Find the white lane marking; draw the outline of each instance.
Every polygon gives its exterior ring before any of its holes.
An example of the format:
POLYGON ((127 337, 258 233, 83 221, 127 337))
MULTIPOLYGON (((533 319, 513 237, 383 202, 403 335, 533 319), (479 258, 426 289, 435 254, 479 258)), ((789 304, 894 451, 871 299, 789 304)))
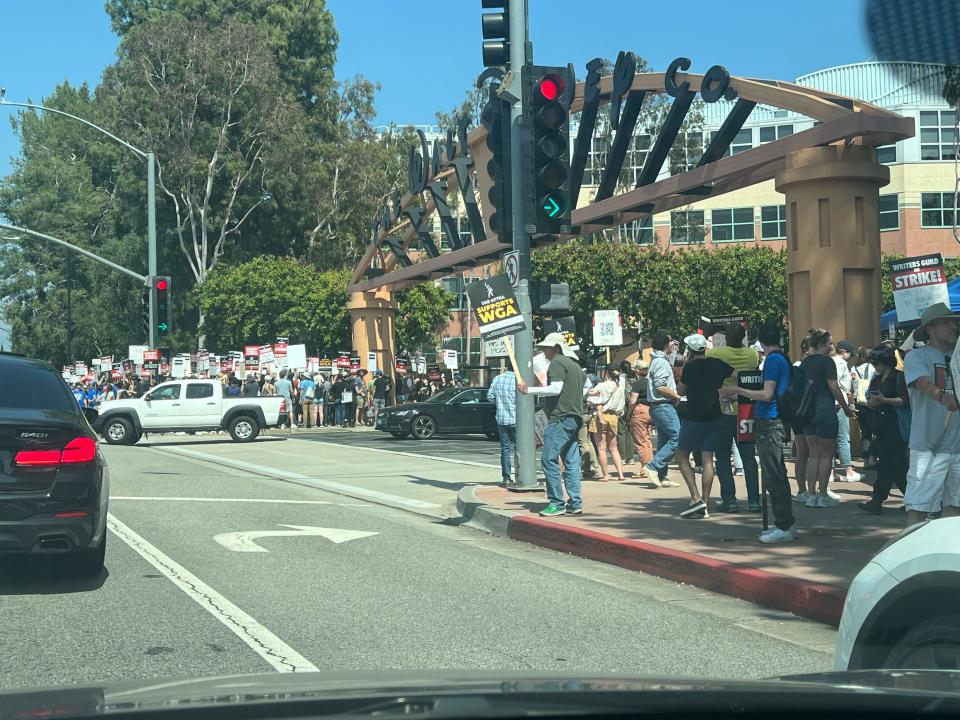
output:
POLYGON ((206 584, 142 537, 112 514, 108 514, 107 525, 112 532, 202 607, 227 627, 279 672, 309 672, 318 671, 317 667, 256 620, 211 587, 206 584))
POLYGON ((175 497, 153 496, 111 496, 109 500, 160 501, 214 502, 228 502, 290 504, 327 505, 332 505, 336 503, 329 501, 303 500, 270 499, 254 498, 232 498, 210 497, 175 497))
POLYGON ((500 469, 500 465, 450 458, 441 457, 416 453, 392 450, 380 448, 374 448, 357 445, 353 445, 345 446, 344 444, 317 440, 308 440, 300 438, 290 438, 289 441, 326 445, 340 448, 349 447, 352 451, 353 449, 370 452, 396 455, 420 459, 426 459, 456 464, 488 468, 493 468, 500 469))
POLYGON ((279 524, 280 527, 292 528, 291 530, 277 531, 250 531, 223 533, 216 535, 213 539, 225 548, 237 552, 270 552, 258 544, 254 541, 261 538, 276 537, 318 536, 324 537, 337 544, 341 544, 353 540, 377 535, 377 532, 349 530, 333 528, 279 524))
POLYGON ((243 461, 179 447, 165 447, 159 452, 171 452, 253 472, 257 474, 284 480, 291 480, 317 488, 341 492, 354 496, 360 496, 370 499, 379 499, 391 504, 397 504, 420 509, 430 509, 441 508, 438 504, 412 499, 348 484, 311 477, 290 471, 243 461))

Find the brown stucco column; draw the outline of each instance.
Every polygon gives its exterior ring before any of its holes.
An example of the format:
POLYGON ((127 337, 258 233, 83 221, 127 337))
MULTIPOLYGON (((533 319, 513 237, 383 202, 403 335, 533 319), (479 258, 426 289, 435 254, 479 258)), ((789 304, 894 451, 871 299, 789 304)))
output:
POLYGON ((377 353, 377 365, 388 377, 393 378, 395 372, 394 327, 397 305, 388 290, 375 290, 377 291, 352 293, 346 306, 351 316, 352 338, 352 350, 359 355, 362 367, 366 368, 367 354, 370 350, 377 353))
POLYGON ((878 206, 879 188, 889 183, 889 168, 877 163, 874 149, 858 145, 833 145, 799 150, 786 157, 785 170, 776 176, 776 189, 785 194, 787 228, 789 333, 791 356, 800 358, 800 342, 809 328, 827 328, 836 340, 849 339, 854 345, 875 346, 879 341, 879 319, 881 304, 880 240, 878 206))

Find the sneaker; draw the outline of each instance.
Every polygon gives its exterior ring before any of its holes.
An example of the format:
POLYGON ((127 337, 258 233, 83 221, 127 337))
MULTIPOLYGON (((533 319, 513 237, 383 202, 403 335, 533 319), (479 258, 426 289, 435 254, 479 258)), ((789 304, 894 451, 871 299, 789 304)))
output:
POLYGON ((821 507, 818 503, 819 495, 808 495, 804 503, 805 506, 809 508, 814 508, 821 507))
POLYGON ((738 503, 735 499, 731 501, 719 501, 715 507, 716 511, 728 513, 738 513, 740 510, 738 503))
POLYGON ((754 513, 758 513, 762 512, 762 505, 758 502, 750 502, 748 508, 749 512, 754 513))
POLYGON ((816 507, 821 508, 832 508, 840 505, 840 499, 835 499, 826 494, 817 495, 816 502, 816 507))
POLYGON ((882 515, 882 505, 875 503, 872 501, 865 501, 867 502, 858 503, 857 507, 862 510, 873 515, 882 515))
POLYGON ((759 542, 766 544, 785 543, 794 541, 797 537, 797 532, 795 524, 790 530, 784 530, 774 527, 759 536, 759 542))
POLYGON ((566 515, 582 515, 583 511, 582 512, 582 507, 576 506, 578 507, 573 507, 567 506, 566 511, 566 515))
POLYGON ((694 469, 695 473, 700 474, 704 473, 703 472, 703 467, 701 466, 695 466, 694 469))
POLYGON ((831 482, 845 482, 848 480, 847 475, 843 472, 835 472, 831 477, 831 482))
POLYGON ((653 484, 656 488, 664 487, 659 477, 657 470, 648 466, 644 466, 643 470, 646 476, 647 480, 653 484))
POLYGON ((680 517, 686 518, 693 517, 705 512, 707 508, 706 503, 702 499, 689 504, 691 505, 680 513, 680 517))
POLYGON ((661 480, 661 487, 668 488, 679 487, 679 483, 668 479, 661 480))
POLYGON ((735 476, 743 476, 744 472, 743 468, 738 468, 734 471, 735 476))
POLYGON ((808 494, 805 492, 801 492, 793 497, 793 502, 800 504, 805 504, 808 498, 808 494))
POLYGON ((550 503, 538 513, 541 516, 547 517, 554 516, 563 515, 567 512, 565 506, 550 503))
POLYGON ((864 479, 862 474, 851 469, 846 473, 845 480, 849 482, 860 482, 864 479))
POLYGON ((841 496, 828 489, 826 492, 826 496, 827 496, 832 499, 837 501, 838 503, 842 500, 841 496))

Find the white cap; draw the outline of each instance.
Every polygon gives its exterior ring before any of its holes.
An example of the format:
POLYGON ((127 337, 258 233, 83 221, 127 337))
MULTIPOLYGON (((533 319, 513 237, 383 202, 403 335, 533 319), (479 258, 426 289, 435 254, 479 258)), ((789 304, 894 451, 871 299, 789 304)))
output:
POLYGON ((691 351, 699 353, 704 352, 707 347, 707 339, 702 335, 694 333, 688 336, 684 339, 684 343, 691 351))

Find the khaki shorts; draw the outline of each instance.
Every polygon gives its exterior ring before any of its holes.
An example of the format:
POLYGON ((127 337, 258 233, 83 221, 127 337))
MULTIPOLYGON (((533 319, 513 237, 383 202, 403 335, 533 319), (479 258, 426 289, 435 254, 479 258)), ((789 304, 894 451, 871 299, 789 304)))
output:
MULTIPOLYGON (((603 432, 616 434, 618 430, 618 417, 617 413, 610 411, 606 411, 602 413, 603 432)), ((590 416, 589 432, 593 433, 602 432, 597 422, 597 417, 595 414, 590 416)))
POLYGON ((934 453, 930 451, 911 450, 905 498, 905 509, 928 513, 940 511, 944 505, 960 507, 960 455, 947 453, 934 453))

